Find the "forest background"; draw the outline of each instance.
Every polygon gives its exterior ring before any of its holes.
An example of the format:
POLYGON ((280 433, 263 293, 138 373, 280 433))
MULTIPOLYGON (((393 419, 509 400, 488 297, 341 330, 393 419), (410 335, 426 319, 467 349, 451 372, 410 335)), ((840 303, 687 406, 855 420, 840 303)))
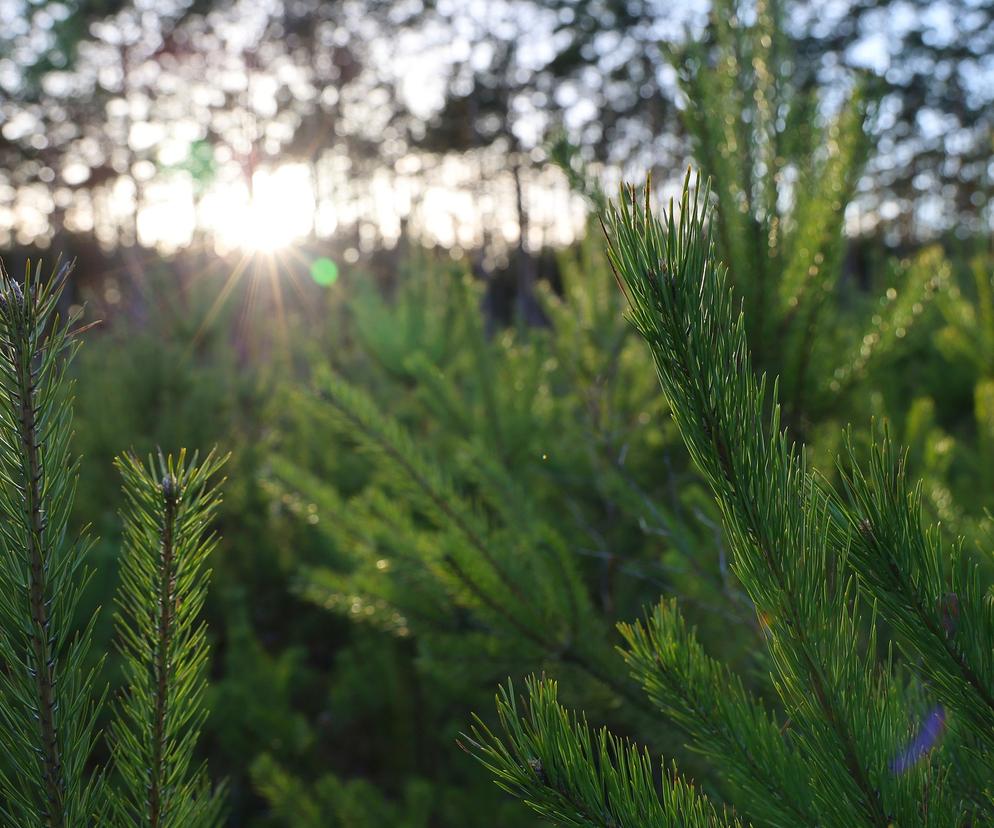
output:
MULTIPOLYGON (((676 191, 690 162, 713 178, 721 250, 747 314, 749 340, 758 368, 779 376, 785 423, 808 444, 812 464, 831 477, 848 422, 859 447, 872 416, 889 419, 942 531, 989 551, 994 470, 994 211, 994 10, 985 2, 679 3, 609 0, 466 2, 0 2, 0 250, 11 274, 37 255, 77 259, 70 302, 84 307, 84 322, 100 320, 77 360, 75 450, 83 454, 75 525, 93 521, 100 540, 86 606, 112 605, 120 546, 119 483, 111 458, 123 450, 231 450, 206 614, 212 650, 207 725, 199 751, 215 780, 227 779, 231 825, 535 825, 455 743, 474 711, 492 722, 495 685, 541 671, 557 677, 566 703, 678 760, 691 775, 708 775, 628 680, 614 624, 636 620, 662 596, 676 596, 709 648, 751 676, 764 627, 729 571, 719 518, 670 421, 647 351, 630 330, 592 210, 622 180, 652 173, 660 200, 676 191), (511 585, 487 579, 494 558, 511 566, 511 585), (460 560, 476 589, 453 575, 460 560)), ((110 651, 112 621, 103 613, 95 650, 110 651)))

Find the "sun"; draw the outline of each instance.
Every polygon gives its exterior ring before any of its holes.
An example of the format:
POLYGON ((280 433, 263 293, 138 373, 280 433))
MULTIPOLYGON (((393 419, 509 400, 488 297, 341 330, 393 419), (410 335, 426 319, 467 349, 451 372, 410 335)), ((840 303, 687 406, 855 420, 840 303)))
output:
POLYGON ((271 202, 261 201, 257 198, 249 206, 243 235, 239 239, 239 246, 247 250, 258 252, 273 253, 289 246, 301 235, 297 230, 293 222, 271 202))
POLYGON ((287 164, 272 170, 260 170, 254 174, 251 196, 242 188, 229 190, 211 205, 211 217, 217 236, 223 247, 240 249, 248 253, 275 253, 290 247, 312 232, 315 209, 309 171, 304 164, 287 164))
POLYGON ((289 354, 289 328, 286 317, 284 292, 289 289, 309 302, 312 297, 305 296, 303 284, 310 282, 329 289, 339 281, 338 264, 326 255, 316 255, 311 243, 315 228, 315 197, 310 168, 302 164, 287 164, 270 170, 260 170, 253 175, 251 188, 242 180, 230 180, 206 193, 197 210, 203 228, 210 233, 222 267, 228 270, 224 282, 202 320, 193 341, 198 343, 241 282, 249 280, 239 324, 248 324, 255 304, 263 300, 268 289, 271 298, 266 310, 275 313, 274 330, 284 352, 289 354))

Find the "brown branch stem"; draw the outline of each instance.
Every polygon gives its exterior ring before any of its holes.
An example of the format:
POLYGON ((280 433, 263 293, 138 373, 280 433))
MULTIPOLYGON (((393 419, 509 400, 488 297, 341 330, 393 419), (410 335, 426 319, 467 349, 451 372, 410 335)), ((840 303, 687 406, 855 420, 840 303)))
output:
POLYGON ((170 668, 169 653, 173 631, 173 613, 176 583, 175 562, 175 527, 178 503, 178 483, 172 475, 166 475, 162 482, 163 510, 163 519, 160 537, 158 605, 158 618, 155 659, 153 668, 155 680, 151 768, 147 803, 150 828, 158 828, 162 822, 163 804, 165 722, 168 712, 170 682, 169 677, 170 668))

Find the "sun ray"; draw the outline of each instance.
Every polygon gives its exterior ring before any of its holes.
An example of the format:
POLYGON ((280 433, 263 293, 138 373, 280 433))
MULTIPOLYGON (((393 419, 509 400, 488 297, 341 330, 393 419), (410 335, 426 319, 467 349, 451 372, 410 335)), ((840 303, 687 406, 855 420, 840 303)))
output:
POLYGON ((278 271, 279 255, 269 256, 269 279, 276 315, 276 323, 275 327, 279 354, 289 360, 290 347, 289 336, 282 291, 280 275, 278 271))
POLYGON ((196 347, 223 307, 225 302, 238 283, 246 269, 253 259, 252 255, 246 252, 241 255, 205 316, 197 331, 191 340, 190 350, 196 347))

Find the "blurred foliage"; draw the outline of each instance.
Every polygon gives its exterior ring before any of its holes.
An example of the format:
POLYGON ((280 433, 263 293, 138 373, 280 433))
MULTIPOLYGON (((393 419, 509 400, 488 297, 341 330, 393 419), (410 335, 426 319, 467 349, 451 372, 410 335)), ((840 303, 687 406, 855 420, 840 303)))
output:
POLYGON ((718 0, 712 14, 712 42, 694 41, 668 50, 687 102, 683 114, 696 158, 712 182, 718 214, 718 244, 749 325, 749 345, 759 371, 777 375, 785 420, 802 436, 810 423, 824 418, 865 371, 868 360, 886 350, 894 336, 903 336, 940 285, 939 275, 928 265, 891 270, 887 297, 859 331, 859 317, 843 304, 852 295, 838 290, 844 279, 865 277, 846 268, 845 218, 871 146, 866 127, 871 103, 858 85, 832 117, 820 115, 819 90, 796 73, 779 5, 759 2, 753 22, 745 22, 738 0, 718 0))
MULTIPOLYGON (((396 740, 394 751, 430 742, 435 761, 458 768, 439 773, 441 780, 468 773, 451 749, 459 716, 509 672, 518 675, 538 664, 556 664, 577 674, 576 691, 608 710, 632 691, 613 650, 612 623, 671 583, 689 596, 700 595, 699 621, 716 630, 736 613, 714 614, 714 593, 722 589, 715 534, 681 458, 660 473, 656 459, 673 437, 651 393, 652 375, 621 314, 622 299, 610 277, 595 236, 562 259, 563 296, 542 293, 548 328, 510 328, 486 337, 480 286, 469 281, 462 267, 415 258, 408 262, 389 301, 349 277, 340 286, 349 299, 344 317, 334 313, 336 347, 314 340, 314 393, 297 387, 287 390, 279 445, 269 464, 273 497, 312 531, 322 555, 302 567, 295 587, 300 597, 395 638, 415 662, 423 716, 443 699, 444 722, 396 740), (710 571, 690 554, 701 546, 716 559, 710 571)), ((614 711, 631 725, 645 712, 614 711)), ((457 819, 492 824, 492 817, 464 815, 457 819)))

